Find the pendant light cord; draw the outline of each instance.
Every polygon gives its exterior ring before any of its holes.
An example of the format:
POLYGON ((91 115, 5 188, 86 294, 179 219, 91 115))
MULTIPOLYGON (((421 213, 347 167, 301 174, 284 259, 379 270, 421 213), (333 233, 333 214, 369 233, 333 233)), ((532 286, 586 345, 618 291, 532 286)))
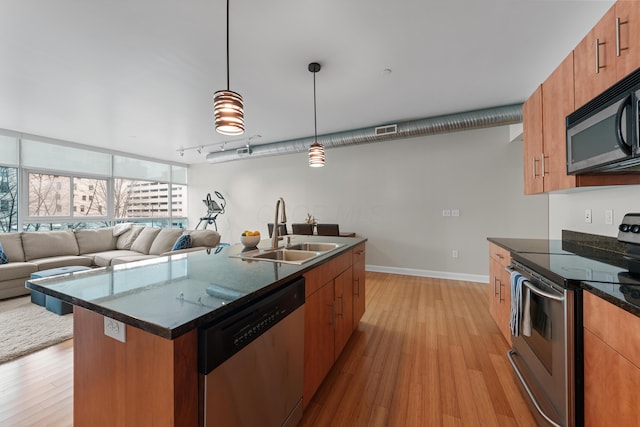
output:
POLYGON ((316 103, 316 73, 314 70, 313 74, 314 92, 314 131, 315 141, 317 144, 317 122, 316 103))
POLYGON ((229 0, 227 0, 226 21, 226 46, 227 74, 227 90, 230 90, 230 81, 229 77, 230 73, 229 68, 229 0))

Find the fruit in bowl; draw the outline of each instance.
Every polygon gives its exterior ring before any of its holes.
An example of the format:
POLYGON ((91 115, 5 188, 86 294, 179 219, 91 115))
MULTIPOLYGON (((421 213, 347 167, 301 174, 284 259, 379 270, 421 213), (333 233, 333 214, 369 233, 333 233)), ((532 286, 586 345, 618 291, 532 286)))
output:
POLYGON ((245 247, 249 248, 256 247, 260 241, 260 232, 258 231, 254 231, 246 230, 242 233, 241 238, 241 242, 245 247))

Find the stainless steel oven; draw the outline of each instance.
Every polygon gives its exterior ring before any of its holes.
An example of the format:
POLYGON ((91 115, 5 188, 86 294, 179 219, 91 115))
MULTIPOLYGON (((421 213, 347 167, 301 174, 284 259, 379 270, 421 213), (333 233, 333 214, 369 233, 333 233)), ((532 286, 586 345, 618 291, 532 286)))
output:
POLYGON ((507 355, 521 386, 527 397, 537 419, 541 425, 562 426, 576 426, 576 359, 575 355, 576 337, 576 291, 562 286, 545 277, 514 260, 509 269, 524 276, 522 294, 522 329, 518 335, 512 336, 512 348, 507 355))

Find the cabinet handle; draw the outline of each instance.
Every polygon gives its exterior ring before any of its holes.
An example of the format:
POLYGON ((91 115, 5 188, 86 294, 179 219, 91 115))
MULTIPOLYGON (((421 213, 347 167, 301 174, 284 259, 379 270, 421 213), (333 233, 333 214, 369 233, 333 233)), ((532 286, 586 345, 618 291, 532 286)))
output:
POLYGON ((601 67, 599 59, 599 46, 602 45, 606 44, 606 42, 601 43, 599 38, 597 38, 595 42, 595 73, 599 75, 599 70, 602 68, 606 68, 606 65, 601 67))
POLYGON ((532 159, 532 165, 533 175, 533 179, 535 179, 539 176, 536 173, 536 164, 537 162, 535 156, 532 159))
POLYGON ((360 295, 360 283, 359 278, 357 278, 353 279, 357 282, 357 288, 356 286, 357 291, 353 293, 355 294, 355 295, 359 297, 360 295))
POLYGON ((546 171, 545 168, 545 157, 544 153, 541 153, 541 175, 544 179, 546 171))
POLYGON ((494 275, 494 296, 498 295, 498 292, 496 290, 496 283, 500 281, 499 280, 496 275, 495 277, 494 275))
POLYGON ((499 253, 495 253, 496 257, 500 259, 504 259, 504 256, 499 253))
POLYGON ((361 250, 354 252, 358 255, 363 255, 365 252, 365 250, 361 250))
POLYGON ((504 285, 503 285, 501 281, 499 281, 499 302, 501 303, 505 301, 505 300, 502 295, 502 289, 504 285))
POLYGON ((619 17, 617 17, 616 20, 616 56, 621 56, 621 52, 622 50, 626 50, 629 48, 622 48, 620 44, 620 26, 628 23, 628 21, 621 21, 619 17))
POLYGON ((340 299, 341 305, 341 310, 339 314, 337 314, 341 317, 345 316, 344 315, 344 299, 343 295, 340 295, 338 298, 340 299))

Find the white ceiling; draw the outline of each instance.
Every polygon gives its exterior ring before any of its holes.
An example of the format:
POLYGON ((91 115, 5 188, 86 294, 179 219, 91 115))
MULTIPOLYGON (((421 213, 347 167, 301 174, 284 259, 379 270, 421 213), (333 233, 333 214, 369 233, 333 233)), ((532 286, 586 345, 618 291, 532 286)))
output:
POLYGON ((225 0, 0 0, 0 128, 102 147, 181 163, 202 163, 206 151, 217 151, 225 140, 231 148, 243 145, 248 137, 260 134, 250 144, 274 142, 313 135, 313 76, 307 69, 308 62, 319 61, 323 69, 316 75, 318 134, 322 134, 525 101, 614 2, 610 1, 507 0, 231 0, 230 88, 244 96, 246 131, 242 138, 224 137, 214 131, 212 116, 212 93, 225 87, 225 0), (182 158, 176 150, 210 144, 201 154, 189 148, 182 158))

